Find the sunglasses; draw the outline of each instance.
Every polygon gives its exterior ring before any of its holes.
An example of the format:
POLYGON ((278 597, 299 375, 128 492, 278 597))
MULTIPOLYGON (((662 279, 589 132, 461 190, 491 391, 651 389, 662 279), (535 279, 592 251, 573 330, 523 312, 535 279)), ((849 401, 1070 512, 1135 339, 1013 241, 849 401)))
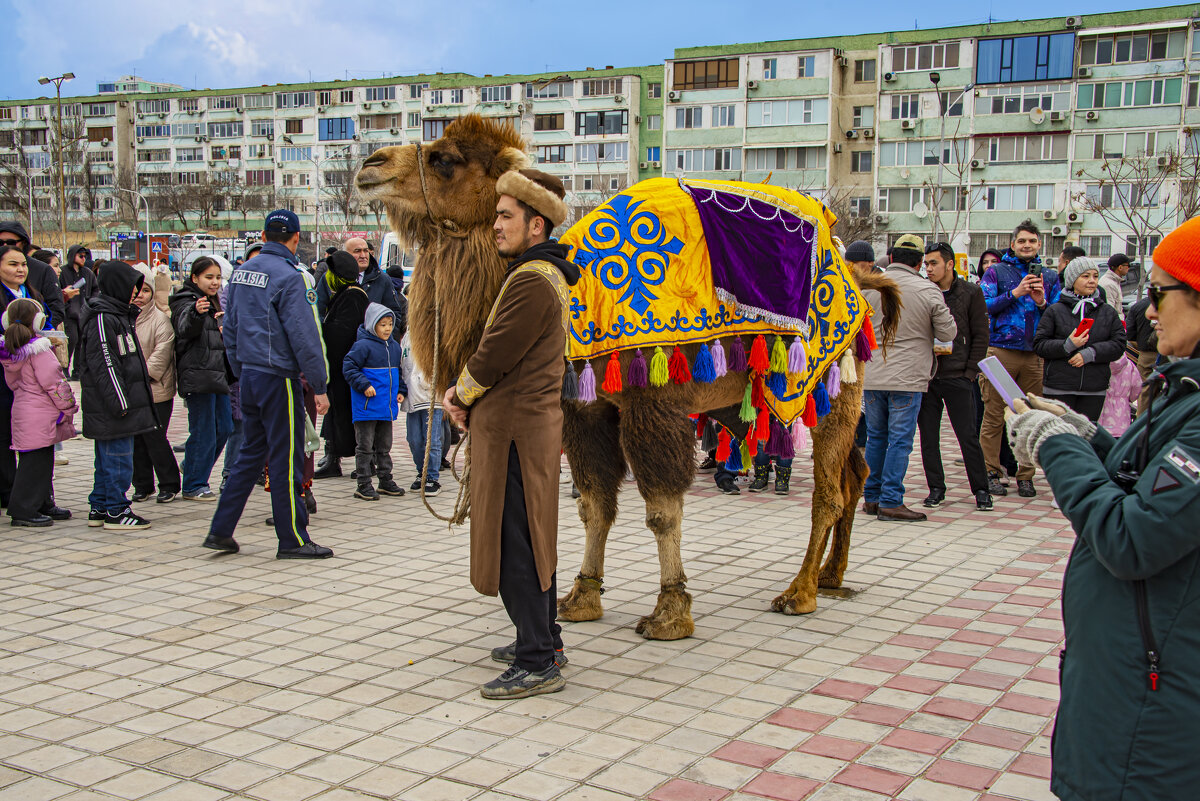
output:
POLYGON ((1182 284, 1172 284, 1174 285, 1162 286, 1149 285, 1147 289, 1147 295, 1152 306, 1158 310, 1163 296, 1165 292, 1191 289, 1190 285, 1182 284))
POLYGON ((18 247, 21 243, 21 240, 13 239, 0 239, 0 246, 18 247))
MULTIPOLYGON (((925 247, 924 250, 925 255, 929 255, 934 253, 949 254, 953 254, 953 249, 949 243, 943 242, 933 242, 925 247)), ((951 258, 947 258, 948 262, 951 258)))

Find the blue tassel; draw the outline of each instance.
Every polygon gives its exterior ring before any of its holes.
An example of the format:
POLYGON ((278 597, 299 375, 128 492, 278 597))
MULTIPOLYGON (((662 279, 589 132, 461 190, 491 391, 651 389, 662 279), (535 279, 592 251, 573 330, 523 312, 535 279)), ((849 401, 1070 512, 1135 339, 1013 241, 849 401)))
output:
POLYGON ((776 398, 782 400, 787 391, 786 378, 786 374, 781 372, 771 372, 768 377, 766 383, 767 386, 776 398))
POLYGON ((733 472, 738 472, 744 469, 741 452, 741 445, 740 440, 732 437, 730 445, 730 455, 726 463, 726 468, 733 472))
POLYGON ((716 379, 715 369, 711 352, 707 344, 701 344, 695 356, 692 371, 692 377, 694 381, 702 383, 711 383, 716 379))
POLYGON ((817 382, 813 390, 812 394, 818 418, 825 417, 831 410, 829 396, 825 385, 821 382, 817 382))

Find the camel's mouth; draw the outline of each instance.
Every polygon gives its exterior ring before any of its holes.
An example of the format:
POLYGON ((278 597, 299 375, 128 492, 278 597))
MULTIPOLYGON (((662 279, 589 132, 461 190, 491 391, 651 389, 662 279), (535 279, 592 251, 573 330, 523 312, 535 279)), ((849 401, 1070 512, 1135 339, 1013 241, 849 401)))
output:
POLYGON ((385 176, 379 168, 365 167, 359 173, 356 179, 356 185, 360 192, 367 194, 376 192, 386 185, 396 180, 395 176, 385 176))

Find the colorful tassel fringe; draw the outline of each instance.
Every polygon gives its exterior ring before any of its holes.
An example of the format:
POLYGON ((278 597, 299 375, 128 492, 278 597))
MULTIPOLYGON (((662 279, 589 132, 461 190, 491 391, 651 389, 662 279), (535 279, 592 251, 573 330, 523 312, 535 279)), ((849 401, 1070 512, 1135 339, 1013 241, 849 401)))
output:
POLYGON ((728 470, 735 472, 741 471, 744 465, 742 454, 744 443, 740 443, 736 438, 731 438, 727 447, 728 451, 728 455, 726 459, 726 466, 728 470))
POLYGON ((706 453, 713 450, 718 447, 718 441, 717 424, 713 421, 709 420, 704 427, 701 437, 701 447, 706 453))
POLYGON ((816 407, 815 402, 811 394, 807 397, 805 408, 801 417, 801 420, 804 426, 811 428, 816 426, 818 422, 818 417, 816 413, 816 407))
POLYGON ((776 398, 781 399, 786 393, 787 389, 785 373, 779 372, 771 372, 766 381, 767 386, 776 398))
POLYGON ((621 368, 618 352, 613 351, 606 366, 606 371, 605 378, 602 385, 602 389, 609 394, 619 394, 622 390, 622 381, 621 368))
POLYGON ((828 394, 831 399, 835 398, 840 394, 841 388, 841 372, 838 363, 834 362, 830 367, 827 373, 826 380, 828 394))
POLYGON ((769 439, 770 433, 770 421, 771 417, 766 408, 761 408, 758 414, 755 427, 754 438, 758 440, 765 441, 769 439))
POLYGON ((782 424, 778 419, 772 418, 770 426, 770 436, 766 443, 764 452, 768 455, 775 456, 782 456, 783 440, 790 440, 786 430, 782 424))
POLYGON ((826 416, 831 410, 829 397, 825 385, 821 382, 817 382, 812 392, 811 396, 813 400, 816 413, 818 418, 826 416))
POLYGON ((802 336, 798 336, 794 338, 788 352, 788 360, 787 371, 793 374, 798 374, 803 373, 807 365, 807 356, 802 336))
POLYGON ((867 340, 870 348, 873 350, 879 348, 871 319, 869 316, 865 318, 863 328, 862 330, 866 332, 867 340))
POLYGON ((783 343, 783 340, 781 336, 776 335, 771 351, 770 358, 770 371, 774 373, 786 373, 788 370, 788 352, 783 343))
POLYGON ((676 384, 681 384, 690 382, 692 377, 686 357, 678 345, 676 345, 668 362, 668 372, 670 380, 676 384))
POLYGON ((703 383, 712 383, 716 377, 712 354, 707 344, 701 344, 696 354, 692 369, 692 377, 696 382, 703 383))
POLYGON ((743 422, 750 423, 756 419, 755 407, 753 401, 752 386, 752 382, 747 384, 744 394, 739 412, 739 419, 743 422))
POLYGON ((750 444, 744 440, 740 443, 740 449, 741 463, 745 466, 739 469, 748 469, 748 466, 752 464, 752 456, 754 455, 750 450, 750 444))
POLYGON ((841 380, 843 384, 855 384, 858 380, 857 370, 854 356, 849 349, 843 354, 840 361, 841 373, 841 380))
POLYGON ((862 328, 856 335, 854 342, 854 351, 857 359, 864 362, 869 362, 871 359, 871 350, 868 338, 862 328))
POLYGON ((770 368, 770 362, 768 356, 767 348, 764 336, 760 334, 754 338, 749 358, 747 363, 748 368, 759 374, 766 374, 770 368))
POLYGON ((566 368, 563 379, 562 392, 562 398, 565 400, 578 400, 579 396, 579 389, 578 376, 571 361, 567 361, 566 368))
POLYGON ((644 388, 648 386, 648 368, 647 363, 641 349, 637 349, 634 356, 629 365, 627 373, 627 385, 632 388, 644 388))
POLYGON ((661 347, 656 347, 654 352, 650 360, 649 379, 651 385, 658 387, 664 386, 669 380, 668 360, 661 347))
POLYGON ((729 352, 728 365, 728 370, 735 373, 744 372, 747 368, 747 358, 743 342, 739 336, 735 336, 729 352))
POLYGON ((792 436, 793 454, 797 454, 803 452, 808 444, 807 428, 803 425, 798 425, 792 424, 792 436))
POLYGON ((711 354, 714 376, 717 378, 724 376, 728 371, 725 351, 721 341, 718 339, 712 343, 711 350, 711 354))
POLYGON ((586 403, 595 401, 597 398, 596 391, 595 374, 589 360, 581 372, 579 379, 579 400, 586 403))
POLYGON ((708 422, 708 418, 706 414, 702 413, 695 417, 696 437, 699 438, 703 437, 706 426, 708 422))
POLYGON ((766 406, 764 385, 764 381, 761 375, 753 377, 751 384, 752 388, 751 401, 752 406, 756 409, 760 409, 766 406))
MULTIPOLYGON (((778 455, 780 459, 789 459, 794 458, 796 452, 794 447, 793 438, 789 431, 785 427, 783 434, 778 455)), ((801 426, 793 426, 803 431, 805 427, 801 426)))

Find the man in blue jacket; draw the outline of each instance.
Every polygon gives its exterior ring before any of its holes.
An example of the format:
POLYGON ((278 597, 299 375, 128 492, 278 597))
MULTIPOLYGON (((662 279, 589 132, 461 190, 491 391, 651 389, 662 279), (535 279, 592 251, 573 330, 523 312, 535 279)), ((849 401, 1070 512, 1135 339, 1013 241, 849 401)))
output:
POLYGON ((227 360, 240 381, 244 440, 211 523, 204 547, 232 553, 240 549, 232 535, 264 462, 268 465, 274 526, 279 540, 277 559, 317 559, 331 557, 334 552, 311 541, 307 532, 308 513, 301 494, 304 461, 305 415, 300 377, 302 373, 315 392, 318 414, 328 410, 326 391, 328 371, 316 308, 316 292, 312 277, 295 268, 300 227, 298 217, 289 210, 277 210, 267 215, 263 237, 265 243, 258 256, 237 268, 230 277, 223 331, 227 360))
MULTIPOLYGON (((1058 301, 1061 288, 1057 271, 1044 269, 1039 256, 1041 244, 1039 228, 1027 218, 1014 229, 1010 248, 984 274, 980 282, 989 315, 989 356, 996 356, 1024 393, 1042 395, 1043 362, 1033 351, 1033 341, 1043 310, 1058 301)), ((1004 431, 1005 402, 986 380, 981 378, 984 412, 980 434, 980 442, 988 475, 988 492, 992 495, 1007 495, 1007 490, 1001 483, 1000 447, 1004 431)), ((1020 497, 1033 497, 1037 494, 1032 481, 1035 470, 1033 464, 1019 463, 1017 475, 1018 490, 1020 497)))

